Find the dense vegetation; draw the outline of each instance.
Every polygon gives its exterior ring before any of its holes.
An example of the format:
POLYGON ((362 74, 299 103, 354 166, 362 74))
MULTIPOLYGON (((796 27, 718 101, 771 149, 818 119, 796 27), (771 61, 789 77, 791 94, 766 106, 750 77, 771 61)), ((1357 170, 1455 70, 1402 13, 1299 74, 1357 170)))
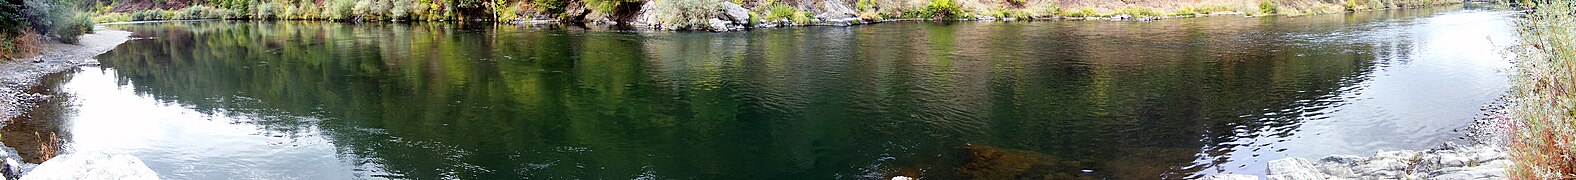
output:
POLYGON ((1518 20, 1523 43, 1516 53, 1518 57, 1517 68, 1519 72, 1514 76, 1513 91, 1517 103, 1510 107, 1511 117, 1515 118, 1510 145, 1513 153, 1512 158, 1515 162, 1510 173, 1517 179, 1569 179, 1576 176, 1576 145, 1576 115, 1576 87, 1576 77, 1570 76, 1576 73, 1576 33, 1576 19, 1571 16, 1576 8, 1576 4, 1568 1, 1523 1, 1522 5, 1537 9, 1518 20))
POLYGON ((44 38, 54 39, 67 43, 75 43, 79 35, 92 32, 92 23, 89 15, 81 10, 82 1, 76 0, 5 0, 5 4, 0 4, 0 41, 7 42, 0 45, 0 59, 15 59, 24 57, 37 52, 38 41, 44 38))

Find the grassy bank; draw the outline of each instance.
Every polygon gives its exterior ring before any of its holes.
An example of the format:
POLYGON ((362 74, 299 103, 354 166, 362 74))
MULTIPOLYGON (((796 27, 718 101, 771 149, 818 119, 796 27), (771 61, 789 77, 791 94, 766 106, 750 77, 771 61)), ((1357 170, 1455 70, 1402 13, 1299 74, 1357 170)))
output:
POLYGON ((749 9, 753 22, 788 22, 792 24, 804 24, 830 20, 816 15, 829 11, 827 3, 845 6, 864 21, 878 21, 886 19, 939 19, 1014 18, 1018 19, 1111 17, 1125 15, 1137 18, 1152 17, 1171 17, 1216 14, 1269 15, 1303 15, 1461 3, 1456 0, 1353 0, 1335 1, 1313 0, 1165 0, 1143 1, 1055 0, 849 0, 843 1, 807 0, 537 0, 283 0, 112 0, 95 2, 96 22, 203 19, 283 19, 306 20, 360 20, 364 21, 399 20, 433 21, 446 20, 491 20, 496 21, 541 20, 572 21, 627 20, 645 6, 660 6, 652 9, 656 14, 686 14, 682 12, 664 13, 659 11, 670 9, 693 9, 697 7, 710 7, 704 10, 720 11, 721 6, 695 6, 725 2, 737 4, 749 9))
POLYGON ((1530 1, 1522 4, 1537 9, 1518 20, 1519 32, 1524 44, 1514 51, 1518 58, 1517 66, 1518 73, 1513 76, 1513 90, 1517 103, 1510 108, 1516 123, 1512 130, 1512 158, 1516 163, 1509 172, 1515 179, 1567 179, 1576 178, 1576 143, 1576 112, 1576 80, 1576 50, 1576 19, 1571 16, 1576 4, 1566 1, 1530 1))

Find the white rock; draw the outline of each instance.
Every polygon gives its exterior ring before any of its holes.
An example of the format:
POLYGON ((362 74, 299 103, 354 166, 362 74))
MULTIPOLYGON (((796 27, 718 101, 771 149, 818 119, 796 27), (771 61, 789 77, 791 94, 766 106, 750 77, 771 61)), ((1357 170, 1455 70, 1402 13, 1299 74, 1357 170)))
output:
POLYGON ((1442 154, 1439 158, 1439 163, 1446 167, 1461 167, 1469 165, 1472 159, 1468 157, 1451 154, 1442 154))
POLYGON ((99 152, 77 152, 58 156, 41 164, 20 179, 27 180, 50 180, 83 179, 122 179, 126 180, 137 179, 159 179, 156 173, 143 163, 139 158, 126 154, 110 154, 99 152))
POLYGON ((1269 162, 1268 173, 1269 174, 1268 179, 1273 180, 1317 180, 1328 179, 1324 174, 1314 171, 1316 167, 1311 163, 1305 159, 1292 157, 1275 160, 1269 162))
POLYGON ((1235 174, 1211 174, 1202 177, 1196 180, 1257 180, 1260 179, 1256 176, 1251 175, 1235 174))
POLYGON ((724 14, 729 18, 727 19, 739 24, 743 24, 747 23, 750 17, 749 10, 737 4, 728 1, 724 1, 723 5, 725 8, 724 14))
POLYGON ((729 21, 725 21, 720 19, 710 19, 709 21, 708 19, 709 28, 710 30, 717 31, 726 31, 730 30, 728 26, 729 21))

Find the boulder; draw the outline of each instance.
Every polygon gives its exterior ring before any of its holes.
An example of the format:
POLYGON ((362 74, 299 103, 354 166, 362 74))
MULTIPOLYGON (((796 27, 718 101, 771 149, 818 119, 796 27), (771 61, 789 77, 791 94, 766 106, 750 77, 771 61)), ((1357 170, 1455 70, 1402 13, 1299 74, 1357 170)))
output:
POLYGON ((1316 167, 1310 162, 1305 159, 1299 158, 1283 158, 1285 159, 1274 160, 1269 162, 1268 171, 1268 179, 1273 180, 1320 180, 1327 179, 1324 174, 1315 171, 1316 167))
POLYGON ((1211 174, 1202 177, 1196 180, 1257 180, 1260 179, 1256 176, 1251 175, 1235 174, 1211 174))
POLYGON ((718 31, 723 31, 730 30, 729 25, 730 22, 728 21, 723 20, 719 19, 712 19, 708 20, 709 29, 711 30, 718 31))
POLYGON ((41 164, 25 175, 20 179, 27 180, 50 180, 83 179, 159 179, 156 173, 152 170, 137 157, 126 154, 114 154, 98 152, 77 152, 58 156, 41 164))
POLYGON ((854 9, 850 8, 848 3, 842 0, 822 0, 820 4, 820 9, 814 9, 816 18, 829 19, 836 19, 857 18, 857 13, 854 9))
POLYGON ((725 9, 723 14, 726 16, 725 19, 737 24, 747 24, 750 17, 749 10, 745 8, 740 5, 730 2, 724 1, 723 5, 725 9))

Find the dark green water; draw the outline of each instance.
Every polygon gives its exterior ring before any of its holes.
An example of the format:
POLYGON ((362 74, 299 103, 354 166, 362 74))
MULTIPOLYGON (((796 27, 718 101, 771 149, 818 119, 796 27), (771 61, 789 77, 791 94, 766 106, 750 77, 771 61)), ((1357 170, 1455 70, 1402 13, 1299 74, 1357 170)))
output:
POLYGON ((1263 174, 1265 161, 1288 157, 1319 157, 1330 154, 1367 154, 1379 149, 1421 149, 1456 140, 1478 110, 1505 92, 1507 60, 1494 51, 1513 43, 1509 13, 1460 6, 1313 16, 1249 18, 1227 16, 1138 22, 1082 21, 1024 22, 897 22, 864 26, 769 29, 727 33, 631 32, 561 27, 473 26, 439 23, 373 23, 204 21, 116 25, 139 36, 98 59, 104 64, 63 75, 64 83, 54 85, 60 118, 69 149, 124 152, 139 156, 167 179, 338 179, 361 178, 463 179, 573 178, 580 179, 856 179, 906 175, 940 179, 1018 177, 1148 179, 1177 179, 1221 172, 1263 174))

